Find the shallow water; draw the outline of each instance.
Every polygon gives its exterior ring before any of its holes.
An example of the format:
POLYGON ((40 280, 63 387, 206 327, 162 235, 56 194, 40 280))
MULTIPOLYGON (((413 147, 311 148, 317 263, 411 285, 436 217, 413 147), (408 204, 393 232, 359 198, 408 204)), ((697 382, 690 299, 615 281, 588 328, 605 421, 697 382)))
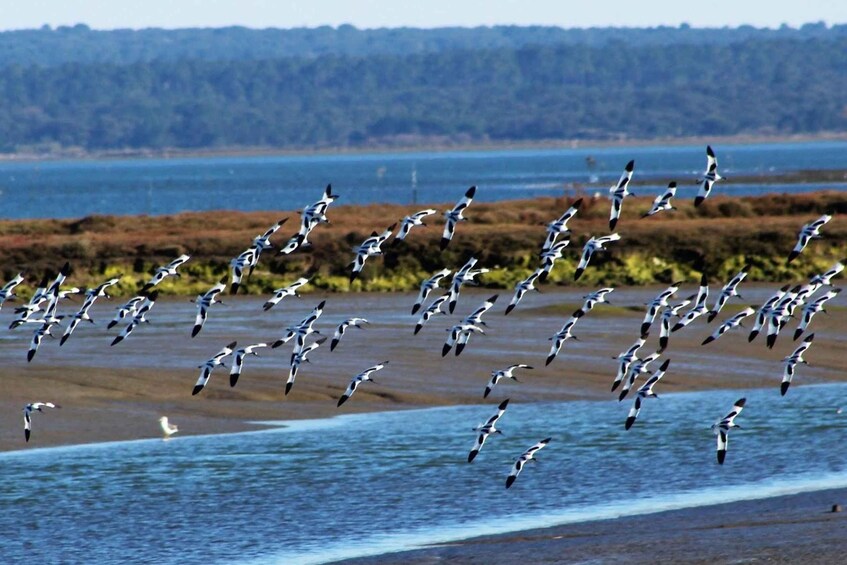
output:
POLYGON ((662 395, 661 384, 656 389, 661 398, 646 401, 639 419, 629 432, 622 428, 630 402, 511 403, 499 424, 505 435, 490 439, 472 465, 465 460, 475 438, 471 428, 491 415, 506 391, 497 389, 489 406, 469 406, 345 416, 329 419, 286 423, 284 427, 249 433, 112 443, 0 453, 0 549, 4 561, 207 563, 312 563, 410 548, 421 544, 505 531, 847 485, 847 461, 842 448, 847 438, 847 416, 836 413, 836 407, 847 402, 847 384, 796 387, 783 399, 776 390, 718 391, 662 395), (744 429, 732 431, 725 466, 715 464, 715 439, 708 428, 743 395, 749 402, 737 421, 744 429), (510 490, 503 487, 513 460, 526 448, 548 435, 552 442, 538 454, 539 463, 528 465, 510 490))
MULTIPOLYGON (((603 191, 618 178, 627 160, 636 159, 636 178, 649 184, 634 190, 641 195, 657 194, 672 180, 679 182, 679 198, 693 197, 698 187, 694 182, 706 167, 703 145, 666 146, 356 154, 336 155, 181 158, 15 162, 0 162, 0 199, 4 218, 63 218, 102 214, 170 214, 185 211, 226 210, 298 210, 317 199, 327 182, 333 184, 342 204, 366 204, 384 202, 408 204, 455 201, 470 184, 478 184, 477 201, 488 201, 574 194, 575 190, 603 191), (597 162, 591 169, 585 162, 589 156, 597 162), (413 171, 417 184, 412 187, 413 171)), ((715 145, 721 172, 726 176, 775 175, 805 170, 844 169, 845 142, 813 142, 801 143, 715 145)), ((843 182, 780 184, 720 183, 713 194, 748 195, 847 188, 847 178, 843 182)))

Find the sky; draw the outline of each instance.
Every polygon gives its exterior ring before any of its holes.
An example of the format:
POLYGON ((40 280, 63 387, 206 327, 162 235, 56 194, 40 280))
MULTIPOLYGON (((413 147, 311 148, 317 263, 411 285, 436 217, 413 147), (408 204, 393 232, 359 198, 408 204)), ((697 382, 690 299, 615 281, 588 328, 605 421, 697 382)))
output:
POLYGON ((36 28, 46 24, 53 27, 83 23, 97 29, 161 27, 166 28, 243 26, 255 28, 277 27, 282 28, 351 24, 360 28, 399 27, 403 26, 427 28, 449 26, 512 25, 550 25, 568 28, 605 26, 628 27, 677 26, 683 23, 696 27, 715 27, 748 25, 775 28, 785 23, 795 28, 805 23, 823 21, 830 25, 847 22, 847 0, 710 0, 706 3, 682 0, 311 0, 0 0, 0 30, 36 28))

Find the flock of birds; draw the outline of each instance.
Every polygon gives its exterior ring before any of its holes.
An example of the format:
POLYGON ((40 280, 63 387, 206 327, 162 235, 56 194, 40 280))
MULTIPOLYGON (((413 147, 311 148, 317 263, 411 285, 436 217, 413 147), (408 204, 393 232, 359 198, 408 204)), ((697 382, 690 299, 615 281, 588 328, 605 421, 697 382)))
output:
MULTIPOLYGON (((634 389, 634 402, 623 425, 627 431, 635 424, 646 399, 658 397, 654 390, 671 365, 668 358, 650 375, 650 365, 659 360, 669 345, 670 336, 704 315, 710 324, 732 298, 739 297, 738 288, 748 274, 747 265, 721 288, 715 301, 709 307, 709 283, 704 273, 697 294, 672 303, 684 280, 672 284, 648 303, 636 342, 616 357, 617 371, 610 388, 621 402, 634 389), (660 346, 648 355, 638 356, 658 318, 660 346)), ((758 308, 748 306, 719 325, 703 342, 705 346, 742 325, 742 321, 753 315, 755 321, 747 339, 752 342, 760 332, 766 331, 766 347, 773 348, 784 325, 793 317, 801 318, 793 337, 797 341, 806 331, 816 313, 825 311, 825 303, 841 292, 830 283, 845 267, 839 262, 804 285, 782 287, 758 308)), ((98 298, 109 297, 107 290, 121 279, 113 278, 92 289, 62 288, 71 267, 66 263, 51 283, 45 278, 27 303, 17 309, 11 329, 27 325, 35 328, 26 359, 32 362, 45 336, 53 336, 52 330, 67 322, 58 344, 63 346, 82 321, 94 323, 88 312, 98 298), (84 294, 83 305, 73 314, 57 314, 59 302, 75 294, 84 294)), ((236 386, 246 359, 264 348, 276 349, 292 341, 285 395, 290 393, 301 365, 309 362, 308 356, 328 340, 315 326, 324 311, 324 300, 299 322, 287 327, 277 341, 253 343, 239 347, 236 341, 228 344, 199 366, 200 373, 191 393, 196 396, 207 387, 213 372, 230 360, 230 386, 236 386)), ((424 307, 428 298, 453 271, 444 268, 423 281, 410 313, 420 314, 412 332, 417 335, 435 316, 453 314, 464 285, 475 284, 476 277, 489 271, 477 266, 477 258, 470 258, 452 277, 446 292, 424 307)), ((281 220, 253 240, 249 248, 230 261, 231 273, 195 299, 197 312, 191 336, 197 336, 202 330, 211 310, 229 285, 232 295, 253 271, 263 251, 273 248, 270 240, 287 220, 281 220)), ((180 277, 179 268, 191 258, 183 255, 158 268, 139 294, 120 306, 107 328, 125 324, 110 344, 115 347, 147 321, 158 295, 156 287, 169 277, 180 277)), ((547 225, 538 268, 517 284, 504 314, 510 314, 537 282, 543 282, 570 243, 568 223, 580 210, 580 198, 564 214, 547 225)), ((358 277, 368 259, 383 254, 382 246, 394 235, 395 242, 405 240, 416 227, 425 226, 424 219, 438 211, 429 208, 404 217, 395 235, 396 223, 382 232, 375 231, 353 250, 350 281, 358 277)), ((636 163, 630 160, 617 183, 611 187, 610 234, 591 237, 583 247, 574 278, 579 279, 595 254, 622 237, 615 232, 636 163)), ((328 223, 327 210, 338 197, 329 185, 318 201, 302 209, 299 230, 278 248, 281 255, 309 245, 308 237, 319 224, 328 223)), ((496 294, 447 330, 442 356, 453 350, 460 356, 474 334, 485 334, 486 326, 483 316, 496 304, 496 294)), ((581 319, 606 300, 614 288, 601 288, 585 296, 582 304, 552 337, 546 364, 552 364, 567 341, 579 339, 572 332, 581 319)), ((440 248, 447 248, 477 191, 471 186, 453 208, 446 211, 440 248)), ((711 427, 717 437, 717 463, 725 461, 729 430, 741 427, 735 422, 747 399, 736 400, 731 411, 711 427)), ((499 402, 496 413, 474 429, 477 438, 466 460, 473 462, 489 437, 502 433, 497 426, 508 406, 509 399, 499 402)), ((805 353, 813 343, 814 334, 809 334, 785 360, 780 392, 785 396, 805 353)), ((820 230, 832 217, 826 214, 802 228, 787 261, 794 261, 811 241, 820 237, 820 230)), ((707 146, 707 167, 694 203, 698 207, 722 177, 718 174, 715 153, 707 146)), ((336 405, 344 405, 365 382, 374 383, 373 375, 390 364, 384 360, 354 375, 336 405)), ((502 379, 517 381, 516 371, 533 370, 531 365, 520 363, 492 372, 482 396, 487 398, 502 379)), ((552 440, 548 437, 526 449, 516 460, 505 482, 510 488, 526 463, 552 440)), ((305 276, 274 292, 262 306, 267 312, 311 281, 305 276)), ((335 328, 328 348, 334 351, 350 328, 361 328, 369 322, 363 317, 350 317, 335 328)), ((645 217, 672 209, 677 183, 671 182, 666 191, 656 197, 645 217)), ((30 441, 32 414, 60 406, 49 402, 32 402, 24 408, 25 440, 30 441)), ((25 279, 18 274, 0 290, 0 305, 14 297, 15 287, 25 279)), ((166 439, 179 430, 163 416, 159 421, 166 439)))

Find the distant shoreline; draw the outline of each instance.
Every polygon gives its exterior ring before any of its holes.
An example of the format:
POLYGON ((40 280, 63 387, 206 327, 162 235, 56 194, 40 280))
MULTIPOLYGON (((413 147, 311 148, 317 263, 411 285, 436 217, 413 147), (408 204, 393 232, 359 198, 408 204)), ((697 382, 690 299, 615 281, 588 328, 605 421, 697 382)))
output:
POLYGON ((779 135, 771 136, 748 134, 725 136, 661 137, 657 138, 607 140, 555 139, 525 141, 453 142, 441 139, 435 140, 420 139, 356 147, 335 146, 306 148, 236 147, 197 149, 168 148, 164 149, 139 149, 88 151, 81 148, 71 148, 41 152, 34 151, 30 152, 0 153, 0 162, 16 162, 70 160, 102 160, 235 157, 288 156, 312 156, 337 154, 360 155, 387 153, 500 151, 542 149, 582 149, 618 147, 649 147, 653 146, 767 144, 847 141, 847 132, 827 132, 818 134, 779 135))

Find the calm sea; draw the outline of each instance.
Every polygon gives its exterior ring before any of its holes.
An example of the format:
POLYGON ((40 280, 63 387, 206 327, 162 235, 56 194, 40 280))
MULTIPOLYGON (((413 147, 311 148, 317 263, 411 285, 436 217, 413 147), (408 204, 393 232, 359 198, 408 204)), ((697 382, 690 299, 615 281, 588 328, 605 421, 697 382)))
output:
POLYGON ((2 453, 0 461, 0 554, 6 563, 310 563, 388 552, 471 536, 818 489, 847 486, 847 462, 842 454, 847 437, 847 415, 836 413, 836 407, 847 402, 847 385, 796 386, 782 399, 777 390, 721 391, 661 395, 646 402, 638 421, 628 433, 622 428, 630 402, 512 403, 499 423, 505 435, 490 439, 472 465, 465 460, 475 438, 471 428, 492 414, 504 391, 490 404, 339 417, 290 423, 264 432, 111 443, 2 453), (738 421, 744 428, 731 433, 725 466, 715 464, 715 439, 708 428, 742 395, 749 401, 738 421), (547 436, 553 439, 508 491, 503 485, 514 459, 528 446, 547 436))
MULTIPOLYGON (((636 159, 636 178, 651 184, 636 190, 645 194, 657 193, 673 179, 680 183, 679 196, 690 197, 696 192, 695 178, 705 169, 705 150, 702 145, 574 149, 384 153, 342 155, 235 157, 80 161, 0 162, 0 210, 3 218, 81 217, 93 214, 167 214, 187 211, 222 210, 298 210, 319 196, 324 186, 331 182, 342 198, 338 203, 359 204, 386 202, 409 204, 455 201, 472 183, 481 187, 476 196, 481 202, 567 194, 580 190, 603 190, 619 176, 628 159, 636 159)), ((715 145, 721 172, 731 180, 734 175, 779 174, 803 170, 835 170, 847 168, 847 141, 767 144, 715 145)), ((721 183, 714 193, 741 195, 810 191, 824 188, 847 189, 847 179, 835 183, 769 184, 721 183)))

